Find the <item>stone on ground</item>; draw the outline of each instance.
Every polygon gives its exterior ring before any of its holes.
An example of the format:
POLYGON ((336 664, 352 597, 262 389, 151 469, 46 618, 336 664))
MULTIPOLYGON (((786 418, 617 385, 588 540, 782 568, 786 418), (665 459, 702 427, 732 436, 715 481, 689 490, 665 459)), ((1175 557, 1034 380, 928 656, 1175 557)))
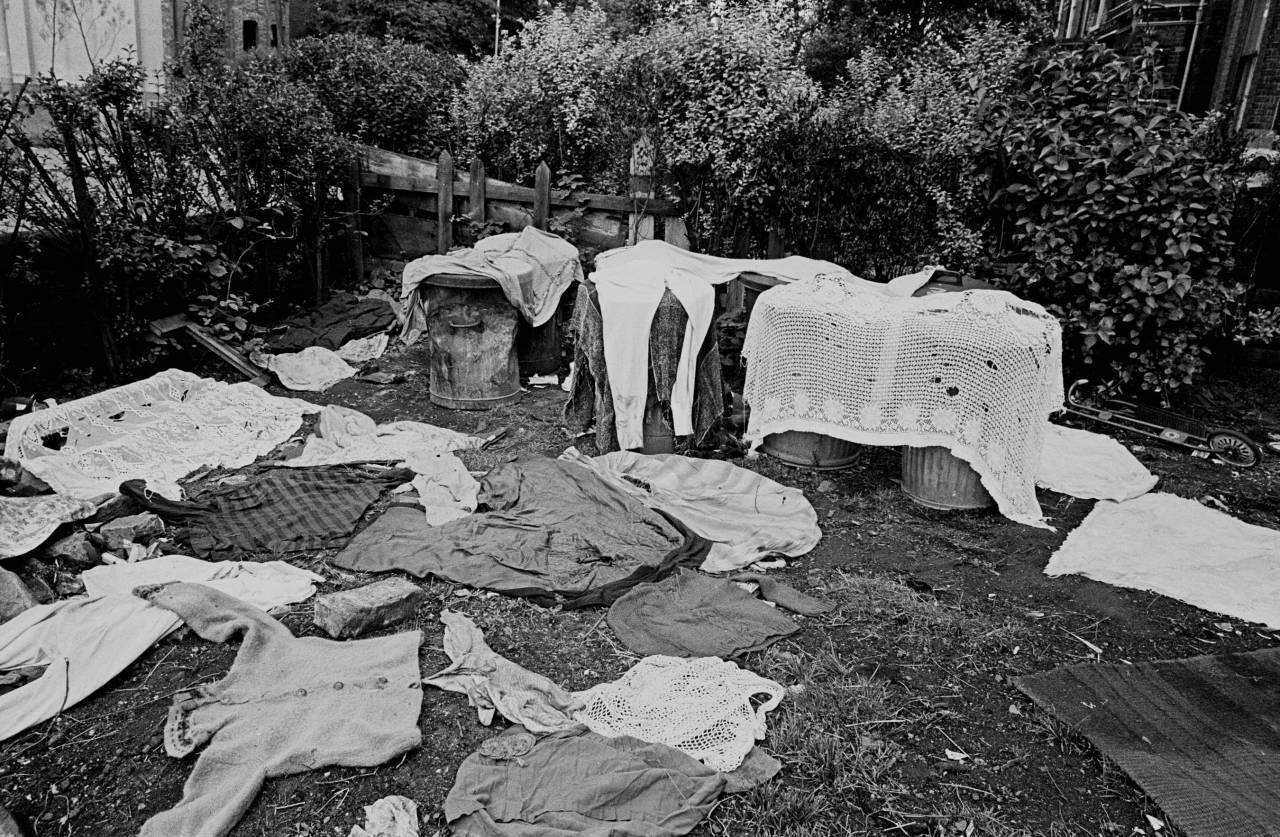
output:
POLYGON ((28 609, 37 605, 38 601, 19 576, 10 571, 0 568, 0 623, 6 622, 28 609))
POLYGON ((97 533, 103 540, 107 549, 116 550, 120 549, 130 542, 145 543, 164 532, 164 522, 157 516, 149 512, 121 517, 103 524, 97 533))
POLYGON ((405 579, 392 578, 362 587, 317 597, 314 611, 314 623, 333 638, 347 638, 357 636, 413 618, 418 606, 426 598, 423 590, 405 579))
POLYGON ((90 540, 86 532, 80 531, 66 536, 51 543, 44 547, 42 551, 46 560, 54 560, 82 568, 95 566, 102 562, 99 553, 90 540))

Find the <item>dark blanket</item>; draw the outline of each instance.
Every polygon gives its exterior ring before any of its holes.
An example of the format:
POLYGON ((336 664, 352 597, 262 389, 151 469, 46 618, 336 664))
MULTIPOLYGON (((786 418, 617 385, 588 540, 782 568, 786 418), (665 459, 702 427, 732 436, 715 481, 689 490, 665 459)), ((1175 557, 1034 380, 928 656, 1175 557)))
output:
POLYGON ((743 590, 730 581, 708 577, 695 571, 684 569, 660 582, 637 587, 612 604, 607 621, 629 650, 642 656, 654 655, 733 658, 750 651, 758 650, 798 631, 800 627, 793 619, 743 590))
MULTIPOLYGON (((583 432, 594 424, 597 446, 600 453, 618 450, 612 394, 604 359, 603 325, 595 289, 585 283, 579 283, 570 330, 574 336, 574 360, 576 364, 572 390, 564 412, 565 421, 572 430, 583 432)), ((664 295, 654 318, 650 334, 650 392, 664 407, 669 405, 689 316, 669 289, 664 295)), ((694 444, 703 444, 724 414, 722 367, 716 327, 713 321, 699 352, 693 410, 694 444)))
POLYGON ((388 302, 381 299, 361 299, 350 293, 339 293, 320 307, 284 320, 284 333, 268 339, 268 347, 273 352, 297 352, 312 345, 335 350, 345 342, 385 331, 396 322, 395 314, 388 302))
POLYGON ((1133 778, 1187 837, 1277 837, 1280 833, 1280 648, 1262 651, 1128 665, 1078 665, 1017 679, 1015 684, 1033 700, 1075 729, 1133 778))
POLYGON ((559 596, 567 599, 566 608, 608 604, 639 582, 655 579, 681 565, 696 566, 704 559, 709 544, 600 479, 594 472, 577 464, 527 455, 493 469, 482 480, 478 500, 483 511, 436 527, 429 526, 421 509, 394 505, 362 532, 332 560, 339 567, 362 571, 402 570, 419 577, 430 575, 460 584, 547 601, 559 596))
POLYGON ((280 467, 251 472, 243 482, 213 489, 190 501, 176 502, 147 492, 143 480, 132 480, 121 484, 121 492, 177 528, 179 539, 185 541, 196 556, 217 560, 237 559, 259 553, 278 554, 335 547, 344 544, 368 508, 388 490, 413 479, 413 473, 404 468, 376 472, 356 466, 323 466, 298 468, 280 467))

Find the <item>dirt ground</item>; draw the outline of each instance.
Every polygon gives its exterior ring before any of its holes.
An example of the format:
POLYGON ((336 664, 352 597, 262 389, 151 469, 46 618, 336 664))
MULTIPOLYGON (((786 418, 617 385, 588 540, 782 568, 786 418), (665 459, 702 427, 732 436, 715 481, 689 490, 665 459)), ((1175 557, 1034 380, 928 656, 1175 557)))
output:
MULTIPOLYGON (((805 492, 818 511, 825 537, 815 550, 776 573, 798 588, 836 603, 834 612, 807 621, 795 638, 748 656, 743 665, 792 688, 780 707, 771 714, 765 748, 783 760, 784 770, 771 784, 725 800, 696 835, 744 835, 1149 835, 1164 817, 1135 787, 1070 731, 1033 707, 1011 684, 1011 677, 1087 660, 1136 661, 1269 647, 1280 635, 1161 597, 1071 577, 1052 579, 1042 573, 1049 556, 1092 504, 1043 491, 1040 499, 1054 531, 1017 525, 993 513, 943 513, 916 506, 897 489, 898 456, 892 449, 866 448, 855 467, 828 475, 793 469, 761 456, 741 463, 805 492)), ((154 813, 176 803, 194 760, 166 757, 160 734, 174 692, 224 676, 237 647, 211 644, 184 630, 164 640, 92 698, 0 746, 0 802, 35 825, 36 835, 131 835, 154 813)), ((421 806, 423 836, 445 831, 440 809, 460 761, 497 730, 481 726, 462 696, 428 689, 420 721, 424 746, 393 763, 366 770, 332 768, 269 781, 233 834, 237 837, 344 835, 363 818, 362 807, 390 793, 411 797, 421 806)), ((416 625, 426 633, 420 662, 424 676, 446 665, 438 612, 447 607, 471 614, 497 652, 574 690, 617 677, 636 660, 615 639, 598 611, 568 612, 429 580, 416 625)), ((507 427, 510 433, 495 448, 462 457, 478 471, 520 451, 556 455, 574 441, 558 422, 563 394, 555 389, 529 391, 516 406, 487 413, 454 413, 430 405, 422 353, 413 350, 383 363, 383 368, 410 372, 407 382, 387 388, 348 380, 313 400, 358 408, 381 421, 412 418, 472 432, 507 427)), ((1280 457, 1247 472, 1192 458, 1179 451, 1126 437, 1138 457, 1161 478, 1161 489, 1190 497, 1211 496, 1244 521, 1280 529, 1280 457)), ((1214 391, 1245 413, 1276 410, 1280 400, 1277 373, 1242 373, 1214 391)), ((373 577, 335 569, 323 552, 294 560, 326 577, 321 593, 365 584, 373 577)), ((297 635, 316 634, 309 601, 295 606, 282 621, 297 635)), ((578 446, 594 453, 588 436, 578 446)))

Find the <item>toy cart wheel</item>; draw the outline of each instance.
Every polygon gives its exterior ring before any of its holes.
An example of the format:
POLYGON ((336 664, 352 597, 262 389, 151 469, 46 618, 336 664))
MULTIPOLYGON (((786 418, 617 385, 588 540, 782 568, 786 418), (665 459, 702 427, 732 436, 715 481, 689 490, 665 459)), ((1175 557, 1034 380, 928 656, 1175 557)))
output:
POLYGON ((1257 465, 1261 458, 1261 453, 1258 447, 1250 440, 1241 434, 1231 431, 1213 431, 1208 436, 1208 445, 1214 456, 1227 464, 1243 468, 1251 468, 1257 465))

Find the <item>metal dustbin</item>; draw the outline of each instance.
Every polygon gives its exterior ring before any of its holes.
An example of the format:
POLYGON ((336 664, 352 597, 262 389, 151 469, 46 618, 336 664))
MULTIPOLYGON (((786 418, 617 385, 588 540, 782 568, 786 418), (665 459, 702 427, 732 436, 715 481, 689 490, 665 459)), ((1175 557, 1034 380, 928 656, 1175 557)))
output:
POLYGON ((986 508, 994 504, 994 500, 982 484, 979 475, 967 462, 955 456, 945 446, 903 447, 901 452, 902 466, 902 490, 912 501, 929 508, 944 510, 965 510, 986 508))
POLYGON ((860 451, 859 446, 851 442, 822 434, 802 431, 786 431, 781 433, 766 435, 761 443, 760 450, 774 458, 793 466, 819 471, 840 470, 856 464, 860 451))
MULTIPOLYGON (((953 455, 947 448, 939 446, 917 447, 906 446, 901 449, 902 478, 901 485, 903 491, 912 501, 929 508, 944 510, 968 510, 986 508, 994 505, 994 499, 981 483, 980 477, 967 462, 953 455)), ((992 285, 952 271, 937 270, 929 281, 912 295, 917 297, 940 293, 993 289, 992 285)))
POLYGON ((427 308, 427 331, 431 345, 429 395, 432 403, 451 409, 470 410, 489 409, 517 401, 521 394, 516 338, 519 316, 496 281, 483 277, 452 274, 436 274, 424 280, 427 308))

